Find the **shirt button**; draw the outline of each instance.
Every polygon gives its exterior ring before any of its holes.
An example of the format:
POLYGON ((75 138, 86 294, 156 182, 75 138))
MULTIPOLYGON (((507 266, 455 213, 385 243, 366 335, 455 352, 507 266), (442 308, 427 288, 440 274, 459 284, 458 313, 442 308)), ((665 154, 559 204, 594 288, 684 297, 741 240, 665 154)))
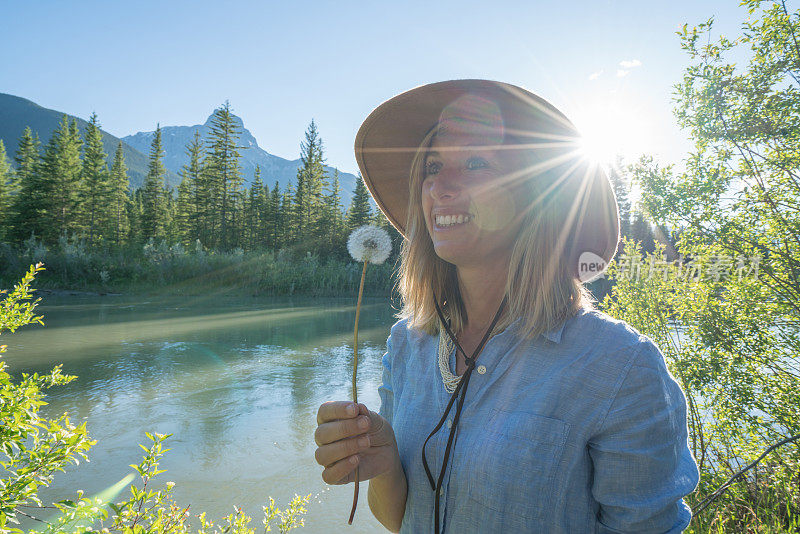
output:
POLYGON ((442 487, 439 492, 440 496, 444 496, 444 488, 442 487))
POLYGON ((482 375, 486 373, 486 367, 482 365, 479 365, 477 369, 478 373, 482 375))
POLYGON ((446 425, 449 430, 452 426, 452 422, 449 418, 446 422, 446 425))

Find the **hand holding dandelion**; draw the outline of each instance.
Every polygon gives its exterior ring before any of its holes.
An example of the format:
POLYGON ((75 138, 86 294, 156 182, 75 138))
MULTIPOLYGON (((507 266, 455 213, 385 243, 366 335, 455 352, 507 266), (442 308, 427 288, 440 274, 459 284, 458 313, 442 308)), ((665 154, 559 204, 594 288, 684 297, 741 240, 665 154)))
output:
MULTIPOLYGON (((358 403, 356 382, 358 358, 357 352, 358 342, 358 326, 364 282, 368 263, 381 264, 387 259, 391 251, 391 241, 387 232, 381 228, 369 225, 365 225, 358 228, 351 233, 347 244, 349 253, 355 260, 364 264, 361 277, 358 296, 354 332, 354 349, 352 383, 353 402, 358 403)), ((358 467, 356 467, 354 475, 355 476, 354 497, 348 524, 352 524, 357 505, 359 486, 358 467)))

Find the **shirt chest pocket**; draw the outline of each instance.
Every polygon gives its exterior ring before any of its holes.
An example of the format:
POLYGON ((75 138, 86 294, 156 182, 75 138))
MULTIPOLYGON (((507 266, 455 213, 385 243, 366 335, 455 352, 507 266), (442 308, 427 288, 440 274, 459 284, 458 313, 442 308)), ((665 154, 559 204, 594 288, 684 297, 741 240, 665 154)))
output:
POLYGON ((493 409, 488 420, 479 433, 474 445, 469 452, 468 485, 470 498, 479 504, 503 514, 511 514, 528 518, 538 518, 552 513, 550 505, 556 486, 556 468, 563 454, 570 425, 564 421, 527 412, 493 409))

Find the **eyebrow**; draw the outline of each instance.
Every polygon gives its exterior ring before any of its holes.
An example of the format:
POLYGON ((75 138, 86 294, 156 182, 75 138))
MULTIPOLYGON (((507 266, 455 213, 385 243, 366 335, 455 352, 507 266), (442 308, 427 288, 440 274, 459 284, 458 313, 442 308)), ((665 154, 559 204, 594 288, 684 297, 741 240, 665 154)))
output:
MULTIPOLYGON (((461 148, 476 148, 482 150, 487 150, 496 151, 496 148, 493 146, 489 147, 485 145, 478 143, 472 143, 465 145, 461 145, 458 147, 451 147, 444 151, 449 152, 455 151, 461 148)), ((432 150, 425 153, 425 159, 434 156, 441 157, 440 152, 436 150, 432 150)))
MULTIPOLYGON (((473 142, 464 145, 460 145, 452 147, 447 147, 446 151, 450 151, 457 150, 460 148, 476 148, 484 150, 496 150, 501 147, 506 145, 500 144, 488 145, 484 143, 480 142, 473 142)), ((429 150, 426 154, 439 154, 438 150, 429 150)))

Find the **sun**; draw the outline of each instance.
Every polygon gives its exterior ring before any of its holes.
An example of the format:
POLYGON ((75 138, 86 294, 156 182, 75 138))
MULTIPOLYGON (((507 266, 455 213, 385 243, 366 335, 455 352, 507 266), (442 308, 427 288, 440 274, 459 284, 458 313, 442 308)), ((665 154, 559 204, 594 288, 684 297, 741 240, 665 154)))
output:
POLYGON ((642 111, 615 99, 607 99, 591 103, 574 114, 574 123, 582 137, 581 148, 586 158, 600 165, 612 165, 618 157, 630 160, 637 158, 642 154, 652 151, 651 127, 652 123, 646 119, 642 111))
POLYGON ((580 149, 583 155, 592 162, 601 165, 610 165, 621 151, 619 145, 611 133, 607 132, 595 131, 588 130, 584 128, 582 132, 582 136, 580 140, 580 149))

